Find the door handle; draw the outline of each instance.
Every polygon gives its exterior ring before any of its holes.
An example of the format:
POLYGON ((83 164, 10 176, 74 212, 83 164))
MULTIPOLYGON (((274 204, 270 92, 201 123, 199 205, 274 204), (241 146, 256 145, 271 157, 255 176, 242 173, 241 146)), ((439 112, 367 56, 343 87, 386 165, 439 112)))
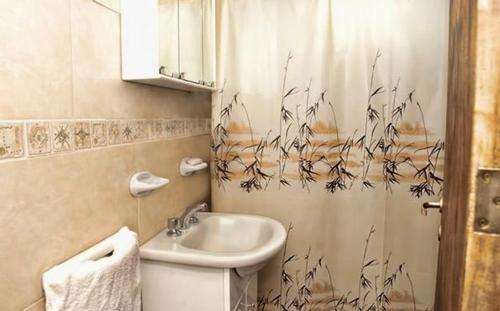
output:
MULTIPOLYGON (((427 215, 427 210, 430 209, 439 209, 439 212, 442 213, 442 199, 440 199, 439 202, 427 202, 423 203, 422 208, 423 214, 427 215)), ((438 241, 441 241, 441 226, 439 226, 438 233, 438 241)))
POLYGON ((424 214, 427 215, 427 210, 430 209, 439 209, 440 214, 442 211, 442 200, 441 198, 439 202, 427 202, 423 203, 422 207, 423 209, 424 214))

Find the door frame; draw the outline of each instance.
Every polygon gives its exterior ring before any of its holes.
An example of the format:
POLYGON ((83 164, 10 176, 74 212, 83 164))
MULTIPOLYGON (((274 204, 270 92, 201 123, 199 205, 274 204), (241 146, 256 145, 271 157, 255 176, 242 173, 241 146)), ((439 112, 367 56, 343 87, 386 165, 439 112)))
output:
POLYGON ((460 311, 462 307, 462 296, 464 284, 467 242, 467 220, 471 206, 469 200, 469 193, 471 189, 471 169, 473 118, 473 113, 475 94, 475 81, 477 14, 477 0, 450 0, 448 62, 448 78, 446 128, 446 159, 444 171, 445 186, 443 192, 443 203, 441 225, 441 239, 439 250, 436 290, 435 311, 460 311))

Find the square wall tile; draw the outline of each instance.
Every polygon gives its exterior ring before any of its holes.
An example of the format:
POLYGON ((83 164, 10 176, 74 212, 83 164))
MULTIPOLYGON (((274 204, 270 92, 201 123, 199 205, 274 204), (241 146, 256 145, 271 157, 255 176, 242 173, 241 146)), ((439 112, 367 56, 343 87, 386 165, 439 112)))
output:
POLYGON ((168 137, 167 128, 167 119, 161 119, 161 125, 162 129, 161 138, 166 138, 168 137))
POLYGON ((153 134, 154 120, 147 120, 145 121, 146 125, 146 128, 147 140, 153 139, 153 134))
POLYGON ((108 124, 108 144, 111 145, 116 145, 121 143, 122 141, 121 126, 121 122, 117 120, 115 121, 109 121, 108 124))
POLYGON ((36 155, 47 154, 51 152, 51 143, 50 126, 49 122, 28 122, 26 126, 27 128, 28 151, 29 155, 36 155))
POLYGON ((103 120, 104 121, 92 121, 91 126, 91 138, 92 146, 95 147, 99 147, 106 146, 107 144, 107 122, 103 120))
POLYGON ((151 137, 151 139, 159 139, 163 137, 164 130, 162 120, 158 119, 160 120, 156 120, 152 121, 151 132, 150 131, 151 137))
POLYGON ((165 133, 165 137, 168 138, 174 137, 175 133, 175 125, 174 121, 176 120, 165 120, 164 127, 165 133))
POLYGON ((87 149, 91 147, 91 139, 90 126, 90 122, 86 121, 78 121, 74 123, 74 143, 75 149, 87 149))
POLYGON ((130 143, 134 142, 134 121, 133 121, 124 120, 120 122, 120 138, 122 143, 130 143))
POLYGON ((174 136, 178 137, 180 136, 184 136, 186 132, 185 126, 186 122, 185 120, 174 120, 174 136))
POLYGON ((22 123, 8 123, 0 122, 0 159, 13 158, 22 157, 24 154, 24 139, 23 141, 24 133, 24 127, 22 123))
POLYGON ((61 152, 73 150, 74 143, 73 140, 74 127, 72 122, 68 121, 63 121, 59 122, 51 122, 52 148, 53 152, 61 152))
POLYGON ((184 120, 184 133, 186 136, 195 135, 196 133, 196 120, 191 119, 188 119, 184 120))
POLYGON ((148 121, 142 120, 135 120, 131 122, 132 130, 133 142, 138 142, 145 141, 149 139, 149 125, 148 121))
POLYGON ((19 0, 17 1, 0 1, 0 11, 2 15, 0 21, 0 95, 0 119, 22 119, 63 118, 71 115, 72 107, 72 71, 71 50, 70 1, 66 0, 36 1, 19 0))

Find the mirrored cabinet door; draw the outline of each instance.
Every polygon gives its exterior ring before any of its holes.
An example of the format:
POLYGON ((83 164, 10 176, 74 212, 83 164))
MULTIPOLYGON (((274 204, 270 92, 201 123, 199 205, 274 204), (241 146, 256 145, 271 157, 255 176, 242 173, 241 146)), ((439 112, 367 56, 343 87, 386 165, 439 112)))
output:
POLYGON ((179 33, 179 0, 159 0, 158 7, 158 13, 159 57, 160 64, 162 67, 162 74, 177 76, 180 72, 180 49, 179 42, 180 44, 179 33))
POLYGON ((206 85, 210 85, 214 79, 213 76, 213 20, 213 2, 210 0, 159 0, 159 32, 160 62, 163 74, 192 82, 206 85))
POLYGON ((215 28, 215 0, 121 0, 122 56, 122 80, 136 82, 188 91, 205 91, 212 92, 217 90, 215 83, 215 28))
POLYGON ((215 86, 215 4, 214 0, 202 0, 203 12, 203 21, 202 25, 203 27, 202 32, 203 36, 202 43, 202 66, 203 70, 202 75, 203 79, 208 85, 215 86))
POLYGON ((194 82, 201 82, 203 79, 203 13, 202 0, 179 0, 179 32, 180 70, 184 73, 185 79, 194 82))

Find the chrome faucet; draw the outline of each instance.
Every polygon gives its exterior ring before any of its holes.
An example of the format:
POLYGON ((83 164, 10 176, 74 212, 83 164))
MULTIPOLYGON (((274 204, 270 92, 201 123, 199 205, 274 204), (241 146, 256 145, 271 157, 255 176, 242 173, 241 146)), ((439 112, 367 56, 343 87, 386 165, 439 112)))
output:
POLYGON ((202 202, 191 206, 186 209, 181 216, 180 216, 178 225, 179 225, 178 229, 184 230, 188 229, 192 226, 191 225, 195 224, 199 222, 199 220, 196 216, 196 213, 202 211, 209 211, 208 205, 206 202, 202 202))
POLYGON ((179 225, 179 219, 176 217, 170 217, 172 218, 168 218, 168 225, 166 234, 170 237, 178 237, 182 235, 182 231, 178 229, 179 225))

